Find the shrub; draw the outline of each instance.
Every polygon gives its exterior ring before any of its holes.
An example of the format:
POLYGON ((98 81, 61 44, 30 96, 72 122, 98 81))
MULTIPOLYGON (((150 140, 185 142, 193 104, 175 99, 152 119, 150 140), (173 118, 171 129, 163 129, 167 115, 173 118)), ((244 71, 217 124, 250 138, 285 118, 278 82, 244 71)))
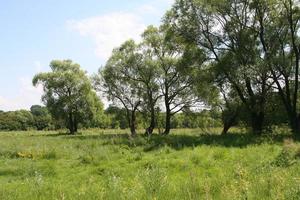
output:
POLYGON ((273 163, 275 166, 282 167, 287 167, 292 165, 298 160, 296 159, 300 157, 300 148, 297 144, 296 145, 292 139, 288 139, 284 141, 284 142, 282 150, 279 154, 275 159, 273 163))

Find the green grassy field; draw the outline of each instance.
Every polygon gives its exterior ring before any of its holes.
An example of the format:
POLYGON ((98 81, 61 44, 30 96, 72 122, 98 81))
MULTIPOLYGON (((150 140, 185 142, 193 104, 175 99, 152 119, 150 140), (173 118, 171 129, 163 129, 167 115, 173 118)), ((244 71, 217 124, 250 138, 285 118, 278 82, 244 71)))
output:
POLYGON ((0 133, 0 199, 118 199, 150 199, 176 199, 180 200, 189 199, 260 199, 300 199, 300 163, 298 159, 300 152, 300 144, 291 140, 289 134, 255 137, 240 133, 233 133, 226 136, 220 136, 213 134, 203 134, 201 130, 177 130, 167 137, 154 136, 150 138, 140 136, 132 140, 124 131, 108 130, 89 130, 75 136, 70 136, 53 132, 7 132, 0 133))

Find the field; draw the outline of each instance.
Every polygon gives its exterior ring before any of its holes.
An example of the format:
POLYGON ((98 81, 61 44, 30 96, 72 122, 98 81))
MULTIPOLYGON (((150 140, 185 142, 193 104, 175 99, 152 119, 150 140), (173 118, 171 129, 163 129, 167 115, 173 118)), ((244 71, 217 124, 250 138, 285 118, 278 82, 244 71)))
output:
POLYGON ((174 130, 171 135, 166 137, 156 136, 149 138, 141 136, 133 139, 128 136, 125 131, 111 130, 87 130, 75 136, 70 136, 56 132, 6 132, 0 133, 0 199, 31 199, 127 199, 134 200, 147 199, 152 200, 157 199, 229 199, 300 199, 300 163, 297 159, 300 155, 300 144, 288 134, 274 134, 270 136, 257 137, 249 136, 239 129, 226 136, 221 136, 214 134, 205 134, 200 130, 174 130))

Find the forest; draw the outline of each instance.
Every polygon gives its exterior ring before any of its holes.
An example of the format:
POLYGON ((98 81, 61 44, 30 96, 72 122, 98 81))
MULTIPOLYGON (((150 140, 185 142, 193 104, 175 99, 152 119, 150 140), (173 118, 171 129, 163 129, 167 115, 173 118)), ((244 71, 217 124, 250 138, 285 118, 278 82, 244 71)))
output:
POLYGON ((37 73, 32 79, 33 86, 43 88, 42 105, 32 105, 31 110, 0 111, 0 184, 8 186, 0 189, 0 198, 5 199, 300 199, 299 175, 300 169, 300 81, 300 3, 296 0, 176 0, 163 17, 159 26, 150 25, 143 32, 139 41, 131 39, 115 47, 106 63, 96 72, 87 72, 75 61, 68 59, 51 61, 49 70, 37 73))

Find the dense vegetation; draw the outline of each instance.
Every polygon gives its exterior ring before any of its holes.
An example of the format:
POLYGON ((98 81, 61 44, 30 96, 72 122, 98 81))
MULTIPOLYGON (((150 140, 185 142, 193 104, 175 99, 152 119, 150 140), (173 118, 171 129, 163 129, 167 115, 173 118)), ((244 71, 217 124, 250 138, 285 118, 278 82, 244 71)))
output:
POLYGON ((25 131, 30 129, 43 130, 54 129, 51 116, 48 111, 47 108, 40 106, 36 105, 31 107, 31 111, 22 110, 18 111, 2 112, 0 112, 0 130, 8 130, 12 131, 17 130, 21 130, 25 131))
MULTIPOLYGON (((65 121, 53 119, 47 108, 37 105, 31 106, 31 111, 22 110, 18 111, 0 112, 0 131, 8 131, 47 130, 63 130, 67 128, 65 121)), ((177 129, 178 128, 201 128, 203 129, 215 127, 220 127, 222 123, 220 119, 220 113, 215 113, 208 110, 205 110, 198 113, 179 113, 174 116, 171 121, 171 128, 177 129)), ((125 129, 129 128, 126 115, 126 110, 111 105, 106 109, 98 113, 97 114, 98 121, 80 123, 79 126, 80 129, 96 128, 109 129, 125 129)), ((148 124, 147 123, 147 117, 142 113, 138 113, 137 128, 140 129, 146 129, 148 124)), ((157 125, 156 127, 161 131, 164 127, 165 113, 160 112, 156 115, 158 116, 156 120, 157 125)))

